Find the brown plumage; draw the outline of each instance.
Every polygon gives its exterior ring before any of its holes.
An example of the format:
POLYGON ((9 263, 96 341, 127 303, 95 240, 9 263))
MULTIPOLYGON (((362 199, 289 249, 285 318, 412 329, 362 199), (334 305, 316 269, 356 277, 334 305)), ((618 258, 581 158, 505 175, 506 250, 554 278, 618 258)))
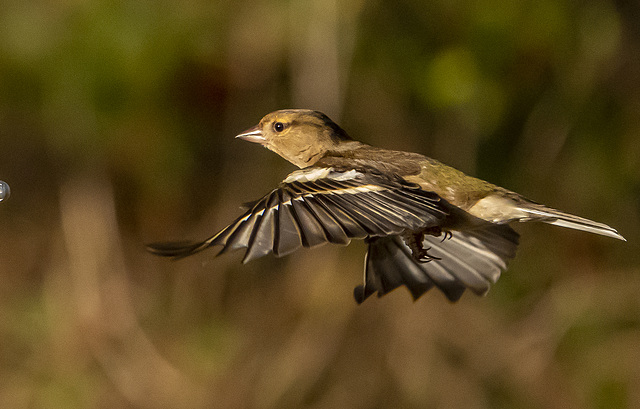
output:
POLYGON ((188 256, 215 245, 223 246, 219 254, 235 249, 247 248, 243 263, 272 252, 277 256, 286 255, 301 247, 313 247, 324 243, 347 244, 353 239, 365 239, 369 247, 366 257, 364 283, 356 288, 354 294, 359 304, 376 291, 380 296, 404 284, 415 299, 435 285, 452 301, 457 301, 467 287, 477 294, 485 294, 515 255, 519 236, 508 224, 514 221, 539 221, 625 240, 618 232, 609 226, 540 205, 518 194, 473 177, 420 154, 376 148, 351 139, 344 130, 320 112, 308 110, 281 110, 266 115, 258 125, 237 136, 241 139, 261 144, 302 169, 288 175, 280 185, 256 203, 232 224, 205 241, 194 243, 158 243, 149 245, 147 249, 158 255, 176 258, 188 256))

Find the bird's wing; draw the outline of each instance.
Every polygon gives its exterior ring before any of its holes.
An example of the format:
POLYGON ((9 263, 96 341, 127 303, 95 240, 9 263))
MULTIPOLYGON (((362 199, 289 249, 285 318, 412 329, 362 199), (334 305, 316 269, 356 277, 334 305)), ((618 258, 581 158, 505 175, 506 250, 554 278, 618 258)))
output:
POLYGON ((429 247, 429 255, 438 258, 427 262, 419 262, 412 255, 411 251, 399 236, 376 237, 369 239, 369 246, 365 263, 365 284, 355 288, 354 295, 357 302, 361 303, 372 294, 376 292, 381 296, 402 285, 407 287, 415 300, 435 285, 452 301, 457 301, 467 287, 478 295, 484 295, 489 289, 490 285, 496 282, 502 272, 506 269, 508 261, 514 257, 518 243, 519 235, 506 224, 498 225, 487 222, 484 227, 463 231, 453 231, 450 238, 426 235, 423 244, 425 248, 429 247))
POLYGON ((311 247, 325 243, 348 244, 351 239, 382 236, 398 234, 407 229, 414 230, 440 225, 448 215, 451 206, 434 193, 421 190, 419 186, 400 180, 392 180, 382 175, 354 170, 338 171, 331 168, 316 167, 293 172, 275 189, 258 201, 233 223, 215 235, 204 241, 196 243, 158 243, 149 245, 147 249, 158 255, 177 258, 185 257, 215 245, 223 246, 219 254, 235 249, 246 248, 244 263, 272 252, 277 256, 289 254, 302 246, 311 247))

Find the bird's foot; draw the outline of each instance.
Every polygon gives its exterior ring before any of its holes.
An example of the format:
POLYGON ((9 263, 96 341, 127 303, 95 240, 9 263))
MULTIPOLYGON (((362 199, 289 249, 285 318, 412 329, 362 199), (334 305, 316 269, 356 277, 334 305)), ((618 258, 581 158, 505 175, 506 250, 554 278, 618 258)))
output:
POLYGON ((441 226, 434 226, 426 229, 421 233, 426 234, 432 235, 436 237, 443 235, 442 242, 443 242, 449 239, 453 236, 453 232, 446 230, 442 230, 441 226))
POLYGON ((402 235, 402 237, 405 242, 410 249, 412 253, 413 258, 417 261, 423 263, 429 262, 433 260, 440 260, 440 257, 433 256, 428 253, 431 247, 425 248, 423 246, 424 238, 425 234, 432 234, 436 236, 441 234, 440 228, 437 227, 438 230, 437 235, 435 231, 431 232, 432 228, 417 233, 413 232, 408 232, 402 235))
POLYGON ((441 233, 442 235, 442 230, 440 226, 433 226, 423 230, 421 233, 424 235, 424 234, 428 234, 436 237, 440 236, 441 233))

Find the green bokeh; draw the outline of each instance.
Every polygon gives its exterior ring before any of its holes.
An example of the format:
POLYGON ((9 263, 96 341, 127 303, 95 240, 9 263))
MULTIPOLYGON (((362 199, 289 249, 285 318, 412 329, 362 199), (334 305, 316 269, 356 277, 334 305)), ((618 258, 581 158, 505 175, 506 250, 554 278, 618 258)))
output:
POLYGON ((94 407, 357 408, 382 407, 512 408, 638 408, 640 373, 640 252, 640 31, 636 22, 640 11, 633 2, 544 0, 515 2, 502 0, 450 1, 202 1, 198 0, 53 2, 5 0, 0 6, 0 179, 10 183, 13 195, 0 206, 0 407, 94 407), (264 149, 232 139, 269 111, 289 107, 321 109, 342 124, 354 138, 386 148, 417 151, 514 190, 534 200, 617 227, 628 243, 544 225, 515 226, 522 235, 518 256, 485 299, 467 294, 454 306, 434 290, 413 304, 404 288, 356 307, 350 293, 361 279, 364 244, 304 250, 279 260, 268 257, 241 266, 238 253, 216 258, 211 253, 173 263, 145 254, 143 242, 208 237, 238 215, 238 204, 258 198, 294 168, 264 149))

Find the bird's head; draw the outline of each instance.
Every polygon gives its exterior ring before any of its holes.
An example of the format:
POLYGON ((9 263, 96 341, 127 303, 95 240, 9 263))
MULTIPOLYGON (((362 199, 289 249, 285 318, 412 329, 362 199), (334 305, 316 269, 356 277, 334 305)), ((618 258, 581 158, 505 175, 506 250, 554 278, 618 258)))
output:
POLYGON ((317 111, 301 109, 287 109, 273 112, 262 118, 259 124, 236 136, 236 138, 252 142, 258 143, 275 152, 288 161, 301 168, 312 166, 329 151, 336 149, 340 142, 352 139, 342 129, 324 114, 317 111))

